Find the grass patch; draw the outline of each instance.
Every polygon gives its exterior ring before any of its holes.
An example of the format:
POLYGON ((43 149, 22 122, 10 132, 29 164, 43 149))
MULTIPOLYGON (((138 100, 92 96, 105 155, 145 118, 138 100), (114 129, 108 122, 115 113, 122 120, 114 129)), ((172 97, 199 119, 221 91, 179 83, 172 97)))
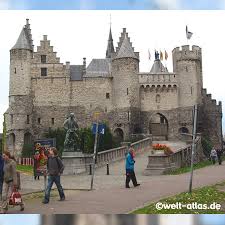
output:
POLYGON ((186 192, 176 195, 172 197, 166 198, 159 201, 151 204, 143 208, 138 209, 132 212, 134 214, 178 214, 176 213, 183 214, 200 214, 198 213, 204 214, 208 213, 209 214, 213 213, 214 214, 223 214, 225 210, 224 206, 225 200, 225 192, 221 191, 216 188, 219 186, 224 186, 224 181, 223 183, 212 186, 207 186, 202 188, 196 189, 190 194, 186 192), (163 204, 174 204, 179 203, 183 205, 187 205, 189 207, 187 208, 181 207, 181 209, 167 209, 157 210, 155 205, 159 202, 163 204), (206 204, 208 208, 209 206, 215 203, 218 203, 222 205, 221 209, 220 210, 212 209, 202 209, 196 207, 200 207, 200 205, 196 206, 195 205, 196 209, 189 209, 191 203, 192 204, 206 204))
MULTIPOLYGON (((43 199, 44 197, 44 193, 43 191, 41 192, 42 191, 34 193, 26 194, 22 196, 24 200, 39 199, 43 199)), ((58 196, 58 194, 57 190, 52 190, 50 194, 50 198, 53 198, 58 196)))
POLYGON ((33 166, 29 165, 17 165, 16 169, 21 172, 30 173, 28 174, 33 174, 33 166))
MULTIPOLYGON (((191 168, 190 166, 186 166, 186 167, 179 168, 167 173, 164 174, 168 175, 177 175, 185 173, 190 172, 191 168)), ((196 164, 194 164, 193 168, 194 170, 206 167, 212 165, 212 162, 210 160, 207 160, 200 162, 196 164)))

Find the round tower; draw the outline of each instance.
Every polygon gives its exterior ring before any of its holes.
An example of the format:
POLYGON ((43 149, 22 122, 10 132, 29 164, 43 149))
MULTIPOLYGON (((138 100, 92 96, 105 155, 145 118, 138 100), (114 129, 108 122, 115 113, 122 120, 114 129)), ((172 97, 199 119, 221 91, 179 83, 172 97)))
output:
POLYGON ((31 142, 31 131, 30 133, 31 123, 32 101, 30 94, 31 94, 31 63, 33 52, 33 43, 29 21, 27 18, 27 23, 23 28, 16 43, 10 51, 10 76, 9 99, 9 108, 7 112, 7 129, 8 143, 8 147, 16 156, 20 155, 24 144, 31 142))
POLYGON ((123 123, 126 127, 125 136, 128 136, 129 134, 137 132, 139 121, 140 115, 140 110, 139 87, 139 80, 138 76, 139 68, 139 53, 134 52, 132 45, 128 36, 125 28, 124 28, 120 38, 120 42, 118 44, 118 48, 116 48, 116 53, 112 60, 112 65, 113 87, 113 102, 115 110, 120 114, 118 120, 123 123))
POLYGON ((200 104, 202 101, 202 96, 201 94, 203 86, 202 73, 202 53, 201 48, 197 46, 192 46, 191 50, 190 48, 189 50, 189 45, 186 45, 181 47, 181 51, 179 47, 178 47, 173 50, 173 68, 174 72, 178 75, 179 81, 179 106, 181 107, 192 106, 195 104, 200 104))

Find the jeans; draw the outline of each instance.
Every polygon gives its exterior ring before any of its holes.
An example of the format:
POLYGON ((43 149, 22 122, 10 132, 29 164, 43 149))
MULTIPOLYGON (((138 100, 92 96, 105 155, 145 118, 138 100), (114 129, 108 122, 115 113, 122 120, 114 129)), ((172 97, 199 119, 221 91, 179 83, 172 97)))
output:
POLYGON ((57 187, 59 193, 60 199, 64 199, 65 197, 65 196, 62 186, 60 182, 60 176, 58 175, 49 175, 48 178, 48 182, 47 187, 45 193, 45 201, 48 202, 49 202, 50 194, 53 183, 55 183, 57 187))
POLYGON ((3 178, 1 179, 0 177, 0 200, 2 200, 2 196, 3 188, 3 178))

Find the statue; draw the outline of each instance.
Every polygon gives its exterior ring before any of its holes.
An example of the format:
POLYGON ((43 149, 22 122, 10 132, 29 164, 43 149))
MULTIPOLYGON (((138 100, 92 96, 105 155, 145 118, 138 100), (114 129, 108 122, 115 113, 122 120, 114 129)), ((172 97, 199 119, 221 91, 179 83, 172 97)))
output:
POLYGON ((155 51, 155 60, 159 60, 159 55, 158 51, 155 51))
POLYGON ((79 151, 78 146, 78 136, 77 131, 79 128, 77 122, 75 121, 75 117, 74 113, 70 113, 69 117, 66 119, 63 125, 65 130, 67 131, 64 143, 64 151, 70 151, 68 152, 75 151, 79 151))

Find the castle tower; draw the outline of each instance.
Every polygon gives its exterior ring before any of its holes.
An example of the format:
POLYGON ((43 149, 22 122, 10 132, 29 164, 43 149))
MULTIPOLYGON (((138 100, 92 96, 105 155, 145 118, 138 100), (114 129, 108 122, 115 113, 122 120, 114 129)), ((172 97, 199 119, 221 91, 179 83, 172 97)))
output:
POLYGON ((123 32, 121 34, 120 41, 116 50, 115 56, 112 60, 112 65, 113 87, 113 104, 115 109, 117 109, 118 115, 117 121, 120 121, 123 125, 125 136, 129 136, 131 133, 135 133, 139 129, 138 124, 139 124, 140 112, 139 86, 139 80, 138 76, 139 68, 139 53, 135 53, 125 28, 123 28, 123 32))
POLYGON ((9 108, 7 112, 6 116, 8 143, 8 147, 14 154, 18 156, 21 152, 24 144, 24 138, 27 142, 31 142, 31 135, 30 130, 32 106, 31 93, 31 73, 30 75, 31 62, 33 55, 33 44, 29 20, 27 19, 26 25, 22 29, 17 41, 10 51, 10 76, 9 99, 9 108))
POLYGON ((110 30, 109 35, 107 48, 106 53, 106 58, 112 58, 112 54, 116 53, 115 52, 113 42, 112 34, 111 30, 111 26, 110 25, 110 30))
POLYGON ((189 49, 189 45, 182 46, 182 48, 180 51, 179 47, 174 49, 173 52, 173 69, 179 78, 178 77, 179 83, 179 107, 183 107, 192 106, 195 104, 201 104, 202 100, 201 92, 203 87, 202 74, 202 55, 201 48, 197 46, 192 46, 192 49, 189 49))

